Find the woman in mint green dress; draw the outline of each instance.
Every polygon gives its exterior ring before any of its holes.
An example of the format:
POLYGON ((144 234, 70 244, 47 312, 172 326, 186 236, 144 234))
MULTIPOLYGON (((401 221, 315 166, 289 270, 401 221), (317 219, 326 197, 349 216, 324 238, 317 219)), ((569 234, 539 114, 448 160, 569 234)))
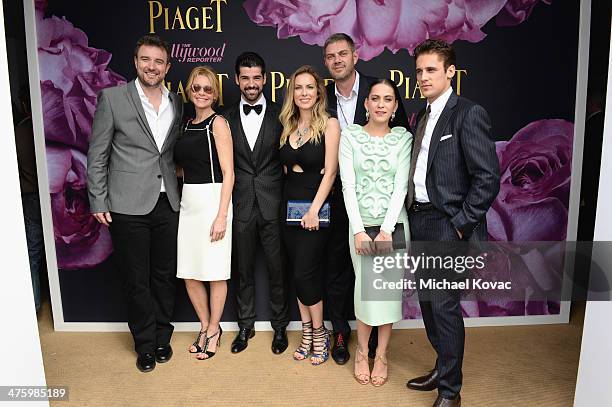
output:
POLYGON ((347 126, 342 132, 340 144, 339 163, 345 203, 350 225, 349 238, 352 261, 356 276, 354 298, 355 314, 357 318, 358 342, 355 361, 355 379, 362 384, 383 385, 387 379, 387 361, 386 354, 393 323, 402 319, 402 290, 386 288, 385 282, 401 282, 404 272, 400 268, 382 269, 372 249, 372 243, 391 245, 392 235, 398 223, 402 223, 406 241, 409 241, 408 220, 404 202, 408 187, 412 135, 403 127, 390 128, 399 102, 395 97, 394 84, 385 78, 371 83, 365 103, 368 121, 364 127, 354 124, 347 126), (371 374, 367 357, 368 342, 372 326, 378 326, 378 345, 371 374), (366 228, 375 227, 372 239, 366 232, 366 228))

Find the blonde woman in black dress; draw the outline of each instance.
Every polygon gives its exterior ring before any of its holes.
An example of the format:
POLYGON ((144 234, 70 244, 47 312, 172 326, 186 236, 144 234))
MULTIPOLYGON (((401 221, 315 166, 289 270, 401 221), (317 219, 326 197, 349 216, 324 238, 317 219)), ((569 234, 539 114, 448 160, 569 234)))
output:
POLYGON ((322 81, 316 72, 309 66, 302 66, 291 76, 290 83, 279 118, 284 128, 280 142, 280 158, 287 175, 284 192, 284 215, 289 200, 303 200, 311 202, 310 207, 301 220, 300 225, 284 225, 285 240, 290 266, 292 266, 302 324, 302 342, 294 354, 295 360, 304 360, 310 355, 311 364, 318 365, 325 362, 329 356, 330 336, 323 323, 323 291, 321 271, 321 255, 327 241, 328 229, 320 227, 319 212, 327 199, 334 182, 338 169, 338 154, 340 131, 339 122, 334 118, 330 118, 326 112, 326 92, 322 81))
POLYGON ((185 279, 186 289, 201 324, 200 334, 188 351, 196 354, 196 359, 205 360, 215 355, 222 333, 220 322, 227 294, 227 284, 231 271, 231 231, 232 213, 231 196, 234 182, 232 141, 230 129, 224 118, 215 113, 213 106, 219 96, 219 85, 216 73, 210 67, 202 66, 193 69, 187 83, 187 95, 195 107, 195 118, 187 123, 184 132, 175 145, 175 162, 181 167, 184 183, 180 208, 177 250, 177 277, 185 279), (206 290, 203 281, 208 281, 210 285, 210 294, 206 290))

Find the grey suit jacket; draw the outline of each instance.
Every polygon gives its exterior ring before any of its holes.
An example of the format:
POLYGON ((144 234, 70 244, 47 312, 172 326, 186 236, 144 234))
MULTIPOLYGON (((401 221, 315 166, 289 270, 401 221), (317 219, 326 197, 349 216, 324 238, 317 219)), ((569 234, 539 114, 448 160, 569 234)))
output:
POLYGON ((134 80, 125 85, 102 90, 99 94, 93 122, 87 162, 88 192, 91 212, 95 213, 108 211, 132 215, 143 215, 152 211, 159 197, 162 178, 164 183, 168 199, 173 209, 178 212, 180 200, 173 156, 173 150, 182 119, 183 103, 177 95, 169 92, 169 97, 174 109, 174 120, 160 152, 149 127, 134 80))

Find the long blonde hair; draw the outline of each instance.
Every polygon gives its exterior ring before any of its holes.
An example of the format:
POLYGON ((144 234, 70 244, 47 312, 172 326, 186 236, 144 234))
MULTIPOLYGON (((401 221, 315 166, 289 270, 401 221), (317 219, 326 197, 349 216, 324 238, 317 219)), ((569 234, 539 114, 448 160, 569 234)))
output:
POLYGON ((317 100, 313 106, 312 111, 311 121, 309 125, 309 129, 312 133, 312 137, 308 141, 318 144, 325 130, 329 116, 326 110, 327 106, 327 97, 325 88, 322 80, 315 70, 310 65, 304 65, 299 68, 291 75, 289 84, 279 118, 280 121, 283 126, 283 131, 281 135, 280 142, 281 148, 288 140, 290 135, 298 129, 299 111, 294 102, 294 86, 296 77, 302 74, 307 73, 314 77, 317 85, 317 100))

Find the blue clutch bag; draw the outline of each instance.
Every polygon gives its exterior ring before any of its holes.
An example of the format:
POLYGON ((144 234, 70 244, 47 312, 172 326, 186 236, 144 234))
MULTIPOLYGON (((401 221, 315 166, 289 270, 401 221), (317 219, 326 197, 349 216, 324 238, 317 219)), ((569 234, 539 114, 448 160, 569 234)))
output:
MULTIPOLYGON (((295 225, 299 226, 303 217, 310 208, 312 201, 302 200, 289 200, 287 203, 287 208, 286 225, 295 225)), ((330 223, 330 217, 331 211, 329 202, 324 202, 324 203, 319 211, 319 227, 329 227, 330 223)))

